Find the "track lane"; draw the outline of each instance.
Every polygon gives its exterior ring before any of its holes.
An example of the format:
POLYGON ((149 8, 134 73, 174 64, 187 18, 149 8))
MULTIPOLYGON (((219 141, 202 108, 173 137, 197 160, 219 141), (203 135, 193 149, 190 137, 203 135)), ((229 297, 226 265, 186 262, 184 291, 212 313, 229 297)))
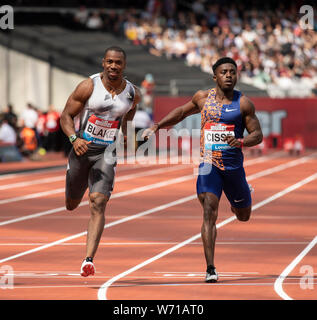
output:
MULTIPOLYGON (((184 219, 184 212, 192 211, 188 217, 185 213, 185 218, 188 223, 183 225, 185 226, 181 228, 184 229, 189 230, 188 235, 192 232, 197 232, 197 227, 201 228, 200 227, 201 219, 200 210, 200 206, 197 207, 198 203, 194 203, 197 200, 193 201, 193 208, 187 204, 175 211, 173 209, 174 215, 178 215, 182 214, 181 218, 174 220, 169 221, 165 215, 162 216, 162 219, 155 214, 156 219, 149 218, 149 217, 132 222, 129 222, 130 228, 127 227, 128 230, 132 230, 134 235, 138 235, 136 241, 140 241, 144 238, 145 239, 151 239, 155 238, 154 231, 155 230, 161 231, 161 235, 157 237, 159 241, 159 237, 164 237, 164 234, 170 235, 177 241, 183 234, 175 234, 175 229, 174 224, 179 225, 184 219), (146 227, 147 222, 152 220, 156 222, 152 227, 146 227), (161 225, 160 220, 168 220, 169 223, 161 225), (193 218, 193 212, 197 212, 197 217, 193 218), (193 219, 196 222, 193 225, 193 219), (144 234, 144 229, 146 230, 146 234, 144 234)), ((126 263, 130 263, 130 259, 128 257, 131 251, 131 247, 127 248, 123 244, 123 247, 118 249, 117 247, 112 250, 112 248, 107 248, 107 255, 109 254, 110 257, 120 259, 122 253, 123 256, 126 255, 126 258, 121 261, 119 266, 117 262, 113 265, 110 263, 113 268, 111 273, 109 271, 110 277, 113 273, 113 270, 116 270, 122 266, 126 263), (120 251, 119 254, 115 251, 120 251)), ((65 251, 65 247, 57 249, 57 253, 54 253, 56 248, 50 248, 48 252, 52 252, 52 257, 44 253, 44 251, 40 253, 40 252, 35 254, 28 257, 29 258, 25 257, 21 260, 26 261, 31 260, 25 264, 19 265, 22 266, 28 266, 28 265, 32 266, 32 260, 38 260, 36 259, 42 260, 42 255, 48 256, 54 259, 51 260, 58 259, 58 252, 61 250, 65 251)), ((129 234, 129 231, 125 232, 122 228, 123 225, 116 227, 114 227, 110 230, 114 232, 109 234, 110 240, 117 241, 120 239, 120 241, 130 239, 131 235, 131 231, 129 234), (122 239, 122 235, 129 235, 122 239)), ((142 255, 145 254, 145 256, 153 254, 153 251, 157 250, 158 253, 161 248, 158 244, 158 246, 153 245, 154 248, 150 247, 147 248, 145 253, 142 253, 142 255), (159 246, 160 248, 155 249, 159 246)), ((145 196, 139 195, 134 199, 135 201, 134 205, 138 203, 143 204, 148 195, 145 196)), ((188 186, 187 182, 184 186, 184 190, 192 192, 194 189, 194 185, 188 186)), ((153 202, 158 198, 158 194, 154 194, 149 200, 153 202)), ((140 247, 133 249, 136 255, 140 254, 140 247)), ((175 191, 174 189, 171 195, 171 199, 175 200, 175 191)), ((131 206, 127 203, 125 210, 131 210, 131 206)), ((95 281, 93 279, 92 283, 90 278, 88 282, 94 286, 95 281)), ((68 282, 70 286, 76 286, 72 281, 68 282)), ((59 289, 55 292, 54 288, 47 288, 47 291, 51 291, 51 289, 56 293, 59 289)), ((84 283, 82 288, 83 292, 87 289, 84 283)), ((107 261, 105 261, 105 269, 108 266, 107 261)), ((162 196, 165 200, 167 195, 163 194, 162 196)), ((80 260, 79 256, 76 256, 76 261, 80 260)), ((72 267, 68 268, 68 269, 74 272, 78 271, 72 270, 72 267)), ((103 263, 99 262, 101 263, 100 267, 103 268, 103 263)), ((77 240, 83 242, 83 238, 77 240)), ((74 266, 73 261, 69 264, 74 266)), ((161 194, 161 188, 159 190, 159 194, 161 194)), ((74 281, 78 284, 78 279, 74 281)), ((68 256, 68 248, 66 251, 68 256)), ((122 211, 118 206, 118 209, 122 211)), ((201 252, 198 254, 201 256, 201 252)), ((20 291, 24 291, 21 288, 20 291)), ((96 299, 93 296, 92 299, 96 299)), ((86 219, 85 223, 85 225, 87 221, 86 219)), ((26 270, 22 268, 21 270, 26 270)), ((72 256, 70 253, 70 257, 72 256)), ((62 268, 59 270, 63 270, 62 268)), ((254 167, 251 168, 254 169, 254 167)), ((53 220, 53 218, 50 219, 53 220)), ((65 224, 65 218, 64 221, 65 224)), ((108 236, 107 239, 108 242, 108 236)), ((122 200, 121 203, 122 205, 122 200)), ((42 219, 45 220, 47 219, 42 219)))
MULTIPOLYGON (((6 213, 16 213, 20 207, 22 210, 22 216, 26 216, 25 208, 34 206, 47 203, 45 200, 51 195, 63 195, 64 191, 62 184, 61 183, 58 185, 59 189, 47 189, 43 190, 43 187, 39 186, 38 185, 39 189, 37 189, 38 193, 28 193, 23 199, 23 195, 20 196, 21 199, 18 197, 7 199, 2 200, 2 207, 0 199, 0 206, 4 211, 6 213), (35 203, 33 198, 31 197, 32 195, 41 197, 35 203), (19 201, 23 201, 23 205, 20 203, 15 204, 19 201), (33 204, 29 205, 28 206, 28 201, 33 204), (5 202, 11 200, 8 204, 5 202), (17 201, 13 201, 17 198, 17 201)), ((117 183, 128 179, 134 177, 134 174, 119 176, 115 184, 114 194, 116 191, 121 192, 120 188, 120 184, 119 187, 117 183)), ((251 168, 247 168, 252 171, 252 166, 254 169, 256 163, 256 167, 259 168, 258 162, 257 161, 261 160, 265 160, 265 157, 261 157, 257 159, 252 159, 245 162, 247 167, 249 163, 251 168)), ((156 172, 163 169, 154 169, 144 173, 150 176, 156 172)), ((175 167, 167 168, 165 173, 170 170, 178 171, 180 167, 185 167, 183 166, 177 166, 175 167)), ((294 160, 292 161, 288 161, 285 165, 292 165, 299 160, 294 160)), ((49 210, 53 207, 48 205, 47 210, 49 210)), ((307 160, 307 158, 303 157, 302 160, 307 160)), ((1 225, 1 216, 0 218, 0 227, 1 225)), ((273 159, 273 164, 276 164, 273 159)), ((20 215, 15 215, 16 218, 20 215)), ((41 207, 42 211, 45 209, 41 207)), ((283 166, 284 160, 281 165, 283 166)), ((138 176, 138 172, 136 175, 138 176)), ((193 179, 195 178, 193 175, 193 179)), ((280 164, 280 162, 277 163, 280 164)))
MULTIPOLYGON (((163 285, 164 288, 159 290, 158 294, 154 293, 158 291, 151 292, 151 296, 153 296, 153 299, 165 299, 163 298, 169 299, 171 294, 174 297, 171 299, 191 299, 191 297, 186 294, 184 288, 178 291, 183 293, 179 295, 173 290, 178 287, 178 281, 175 286, 170 283, 165 286, 163 285)), ((227 294, 225 297, 218 292, 219 290, 213 288, 217 294, 213 295, 207 295, 211 299, 216 299, 220 297, 220 299, 224 298, 225 299, 231 299, 229 298, 235 299, 240 297, 243 299, 247 298, 248 299, 254 299, 255 295, 252 295, 252 288, 258 288, 259 286, 255 283, 251 285, 251 289, 247 288, 245 293, 249 296, 247 297, 242 293, 243 289, 248 286, 246 285, 242 289, 238 287, 237 291, 241 295, 232 295, 231 290, 236 290, 230 288, 230 290, 227 294), (251 291, 251 295, 250 296, 250 291, 251 291)), ((244 228, 246 230, 238 230, 238 234, 246 234, 250 237, 252 237, 252 232, 250 232, 250 227, 252 227, 252 224, 247 227, 247 224, 240 223, 237 221, 232 222, 232 223, 222 230, 230 231, 231 236, 235 239, 234 232, 238 225, 238 229, 244 228)), ((262 271, 262 276, 256 278, 255 280, 257 281, 262 278, 266 279, 269 278, 271 279, 271 282, 269 286, 265 280, 263 286, 268 287, 270 292, 263 294, 261 293, 263 288, 260 289, 260 292, 256 290, 256 296, 266 300, 267 298, 272 299, 272 278, 274 278, 274 272, 272 276, 271 275, 262 271)), ((110 299, 116 299, 118 293, 123 300, 125 297, 129 296, 128 291, 129 291, 126 287, 124 290, 120 290, 120 287, 115 287, 114 290, 111 286, 110 290, 111 294, 110 299), (114 295, 113 291, 117 292, 114 295)), ((174 252, 172 257, 164 257, 157 262, 155 260, 154 266, 150 266, 153 268, 162 270, 169 269, 165 266, 171 266, 171 263, 165 264, 164 266, 160 265, 161 261, 165 259, 168 261, 178 260, 174 257, 174 252)), ((133 290, 133 296, 139 299, 146 299, 145 296, 149 296, 149 288, 146 288, 145 292, 141 291, 144 289, 141 283, 140 285, 140 290, 136 293, 135 287, 133 290)), ((250 257, 258 255, 256 251, 251 251, 247 250, 246 254, 240 253, 240 247, 239 249, 239 257, 234 257, 239 259, 238 260, 244 261, 243 258, 244 257, 246 262, 250 261, 250 257)), ((268 252, 264 252, 263 255, 268 260, 267 264, 265 263, 265 259, 260 259, 259 266, 263 268, 263 264, 267 265, 272 264, 272 255, 268 252)), ((236 266, 236 262, 232 263, 232 255, 234 255, 236 248, 230 253, 230 249, 229 251, 227 245, 226 250, 225 257, 230 256, 231 258, 231 263, 228 261, 228 265, 232 266, 236 266)), ((261 237, 261 232, 259 235, 259 230, 264 230, 257 228, 254 232, 253 237, 261 237)), ((285 247, 277 249, 277 257, 279 256, 281 251, 285 251, 285 247)), ((294 248, 288 248, 288 254, 291 254, 293 252, 294 248)), ((300 174, 307 173, 307 167, 305 167, 300 174)), ((267 232, 263 231, 262 237, 268 237, 267 232)), ((184 265, 182 259, 178 264, 180 266, 184 265)), ((177 255, 184 256, 184 253, 175 253, 177 255)), ((293 222, 295 221, 295 230, 297 226, 297 222, 293 218, 293 222)), ((186 248, 181 248, 180 251, 186 251, 186 248)), ((292 198, 293 194, 289 194, 288 197, 292 198)), ((146 270, 148 266, 146 266, 142 271, 146 270)), ((290 202, 287 197, 286 203, 290 202)), ((204 265, 204 261, 201 261, 202 265, 204 265)), ((194 267, 192 270, 197 272, 197 268, 195 271, 194 267)), ((190 292, 192 292, 193 288, 190 288, 190 292)), ((273 299, 278 297, 273 295, 273 299)), ((310 169, 310 170, 314 170, 314 167, 310 169)), ((271 232, 268 236, 272 236, 271 232)), ((278 232, 275 236, 279 236, 278 232)), ((187 267, 190 262, 187 262, 187 267)), ((143 277, 147 279, 146 275, 143 277)), ((275 210, 274 212, 280 212, 275 210)), ((220 287, 218 284, 216 287, 220 287)), ((203 293, 201 299, 204 296, 203 293)), ((263 206, 263 211, 265 208, 263 206)), ((259 212, 257 212, 257 217, 259 212)), ((247 280, 252 280, 251 278, 247 280)), ((121 281, 119 281, 120 286, 121 281)), ((274 205, 274 202, 271 204, 274 205)), ((217 253, 221 256, 221 254, 217 253)), ((192 280, 188 280, 189 282, 192 280)), ((179 289, 175 289, 176 291, 179 289)), ((275 206, 277 202, 276 201, 275 206)), ((267 249, 270 250, 270 248, 267 249)), ((285 228, 285 223, 284 226, 285 228)), ((243 252, 243 247, 242 250, 243 252)), ((276 279, 276 274, 275 277, 276 279)))

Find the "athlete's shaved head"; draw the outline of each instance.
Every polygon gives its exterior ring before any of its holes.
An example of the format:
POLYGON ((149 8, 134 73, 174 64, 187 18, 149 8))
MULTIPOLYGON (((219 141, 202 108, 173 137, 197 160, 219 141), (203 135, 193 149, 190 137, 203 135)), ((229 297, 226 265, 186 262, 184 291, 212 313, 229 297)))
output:
POLYGON ((213 73, 215 74, 217 67, 218 67, 223 64, 229 63, 234 65, 237 69, 237 65, 236 63, 232 58, 228 57, 223 57, 219 59, 218 59, 214 65, 212 67, 213 73))
POLYGON ((104 57, 105 56, 106 56, 109 51, 113 51, 122 53, 123 54, 125 61, 126 59, 126 54, 124 50, 120 47, 116 46, 112 46, 108 48, 105 51, 104 57))

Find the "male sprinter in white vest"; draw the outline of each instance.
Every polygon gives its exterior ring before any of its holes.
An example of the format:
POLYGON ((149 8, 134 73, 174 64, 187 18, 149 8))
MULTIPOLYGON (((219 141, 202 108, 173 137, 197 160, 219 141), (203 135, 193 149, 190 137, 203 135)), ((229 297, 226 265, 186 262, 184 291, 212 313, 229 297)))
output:
POLYGON ((78 207, 85 192, 89 187, 89 203, 91 215, 88 226, 87 235, 86 256, 81 267, 81 275, 85 277, 95 274, 95 267, 93 262, 105 224, 105 208, 113 189, 116 161, 105 161, 109 158, 113 160, 115 155, 112 147, 121 126, 125 138, 127 134, 127 121, 132 121, 136 110, 136 106, 140 100, 140 92, 132 83, 123 78, 123 72, 126 66, 126 53, 119 47, 111 47, 106 50, 102 63, 103 71, 93 75, 80 83, 69 97, 61 116, 61 126, 64 132, 69 138, 73 146, 69 156, 66 177, 66 208, 71 211, 78 207), (76 134, 73 118, 80 114, 80 131, 76 134))
POLYGON ((251 200, 250 189, 245 177, 245 172, 243 166, 243 158, 242 147, 249 147, 259 144, 263 137, 259 121, 255 114, 255 108, 252 102, 240 92, 234 89, 237 81, 237 65, 233 59, 226 57, 220 59, 213 65, 214 79, 216 87, 205 91, 201 90, 196 92, 191 101, 173 110, 166 116, 151 128, 144 131, 143 137, 149 137, 161 128, 173 126, 192 114, 201 113, 201 128, 200 151, 201 158, 197 183, 197 195, 203 209, 203 221, 201 232, 207 268, 205 282, 217 282, 218 276, 214 263, 215 242, 217 233, 216 224, 219 202, 223 190, 230 203, 232 211, 240 221, 248 221, 251 213, 251 200), (249 134, 243 139, 243 133, 246 128, 249 134))

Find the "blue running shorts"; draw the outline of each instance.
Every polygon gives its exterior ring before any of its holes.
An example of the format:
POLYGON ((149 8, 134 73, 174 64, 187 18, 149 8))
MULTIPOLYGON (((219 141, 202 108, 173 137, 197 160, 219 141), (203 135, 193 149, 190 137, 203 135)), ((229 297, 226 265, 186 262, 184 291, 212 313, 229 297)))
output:
POLYGON ((252 202, 251 199, 250 189, 246 179, 244 168, 242 167, 232 170, 221 170, 215 166, 211 164, 207 163, 201 163, 199 166, 199 173, 196 186, 198 196, 200 193, 209 192, 215 194, 218 198, 220 200, 223 190, 232 207, 239 208, 245 208, 250 206, 252 202))

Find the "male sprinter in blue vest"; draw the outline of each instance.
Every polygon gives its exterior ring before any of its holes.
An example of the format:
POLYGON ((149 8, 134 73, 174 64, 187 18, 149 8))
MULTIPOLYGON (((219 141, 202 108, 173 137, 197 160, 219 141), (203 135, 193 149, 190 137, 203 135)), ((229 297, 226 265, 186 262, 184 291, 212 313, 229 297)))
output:
POLYGON ((162 128, 173 126, 189 116, 197 113, 201 113, 201 128, 200 151, 201 160, 197 182, 197 195, 203 209, 203 221, 201 233, 207 268, 205 282, 217 282, 218 276, 214 262, 215 241, 217 233, 216 223, 220 198, 223 190, 231 205, 231 209, 239 221, 248 221, 251 213, 251 200, 250 189, 245 176, 242 148, 256 145, 262 142, 263 136, 259 121, 255 114, 255 108, 252 102, 240 92, 234 89, 237 81, 237 66, 234 60, 224 56, 213 65, 213 78, 216 83, 216 87, 205 91, 201 90, 197 91, 189 102, 173 110, 155 125, 144 132, 143 137, 147 138, 162 128), (246 128, 249 134, 243 138, 243 133, 246 128))

